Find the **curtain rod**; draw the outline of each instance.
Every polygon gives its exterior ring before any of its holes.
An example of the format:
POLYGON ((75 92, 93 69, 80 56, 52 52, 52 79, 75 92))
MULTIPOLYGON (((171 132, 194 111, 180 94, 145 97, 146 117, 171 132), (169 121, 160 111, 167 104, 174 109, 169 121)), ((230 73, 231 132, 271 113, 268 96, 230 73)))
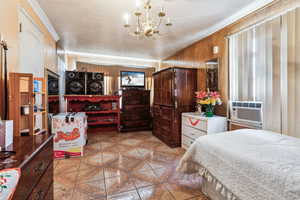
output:
POLYGON ((278 17, 280 17, 288 13, 289 12, 290 12, 299 8, 300 8, 300 5, 296 5, 296 6, 283 11, 278 14, 275 15, 267 18, 265 19, 263 19, 253 24, 247 25, 249 26, 244 27, 240 30, 236 31, 225 36, 226 39, 230 39, 229 38, 238 34, 240 34, 251 29, 263 24, 274 19, 278 17))

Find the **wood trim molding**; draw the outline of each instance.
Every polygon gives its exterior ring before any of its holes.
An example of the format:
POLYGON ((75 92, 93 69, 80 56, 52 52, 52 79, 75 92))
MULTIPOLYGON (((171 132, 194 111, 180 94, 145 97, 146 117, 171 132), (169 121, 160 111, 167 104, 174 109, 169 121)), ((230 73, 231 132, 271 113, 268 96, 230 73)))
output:
POLYGON ((27 1, 30 5, 34 11, 40 19, 47 29, 55 41, 57 42, 60 38, 58 34, 51 23, 49 19, 44 11, 40 6, 38 2, 35 0, 27 0, 27 1))
POLYGON ((254 12, 262 8, 276 0, 257 0, 245 7, 236 13, 227 18, 213 26, 207 29, 199 34, 201 37, 199 40, 211 35, 216 32, 228 26, 254 12))
POLYGON ((175 54, 185 48, 190 46, 194 43, 199 41, 215 33, 232 24, 236 22, 254 12, 262 8, 275 1, 277 0, 255 0, 254 2, 235 13, 229 17, 214 25, 192 36, 190 40, 189 45, 184 46, 178 50, 179 49, 175 49, 175 51, 171 53, 171 55, 163 59, 164 60, 168 59, 171 56, 175 54))

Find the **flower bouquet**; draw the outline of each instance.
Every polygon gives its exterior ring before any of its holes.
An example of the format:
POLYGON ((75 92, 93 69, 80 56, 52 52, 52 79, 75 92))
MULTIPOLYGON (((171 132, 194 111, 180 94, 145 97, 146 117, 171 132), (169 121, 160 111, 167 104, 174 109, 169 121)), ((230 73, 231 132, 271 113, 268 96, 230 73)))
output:
POLYGON ((205 107, 205 116, 208 117, 213 117, 214 113, 214 107, 217 105, 221 105, 222 103, 220 96, 221 95, 217 92, 213 92, 207 91, 209 92, 203 91, 199 91, 201 92, 196 92, 197 104, 201 106, 205 107))

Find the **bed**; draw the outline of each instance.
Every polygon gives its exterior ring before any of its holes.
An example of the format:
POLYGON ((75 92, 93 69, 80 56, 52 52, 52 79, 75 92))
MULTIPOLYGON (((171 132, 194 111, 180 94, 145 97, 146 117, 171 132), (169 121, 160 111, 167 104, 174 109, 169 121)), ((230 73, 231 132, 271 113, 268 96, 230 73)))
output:
POLYGON ((204 182, 202 186, 202 191, 213 200, 300 200, 300 139, 282 135, 268 131, 244 129, 234 131, 200 137, 195 142, 187 151, 181 160, 176 170, 187 174, 198 173, 203 177, 204 182))

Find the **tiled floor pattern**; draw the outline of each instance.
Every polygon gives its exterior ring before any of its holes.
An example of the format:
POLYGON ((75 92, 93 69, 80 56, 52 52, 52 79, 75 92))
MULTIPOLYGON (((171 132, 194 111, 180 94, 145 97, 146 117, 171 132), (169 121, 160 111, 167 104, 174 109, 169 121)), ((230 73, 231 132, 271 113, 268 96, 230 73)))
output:
POLYGON ((133 133, 112 133, 90 134, 88 144, 85 148, 84 157, 64 160, 55 160, 54 179, 54 200, 151 200, 209 200, 200 192, 201 180, 198 176, 186 175, 176 172, 175 169, 184 152, 181 148, 171 149, 151 134, 151 132, 135 132, 133 133))

